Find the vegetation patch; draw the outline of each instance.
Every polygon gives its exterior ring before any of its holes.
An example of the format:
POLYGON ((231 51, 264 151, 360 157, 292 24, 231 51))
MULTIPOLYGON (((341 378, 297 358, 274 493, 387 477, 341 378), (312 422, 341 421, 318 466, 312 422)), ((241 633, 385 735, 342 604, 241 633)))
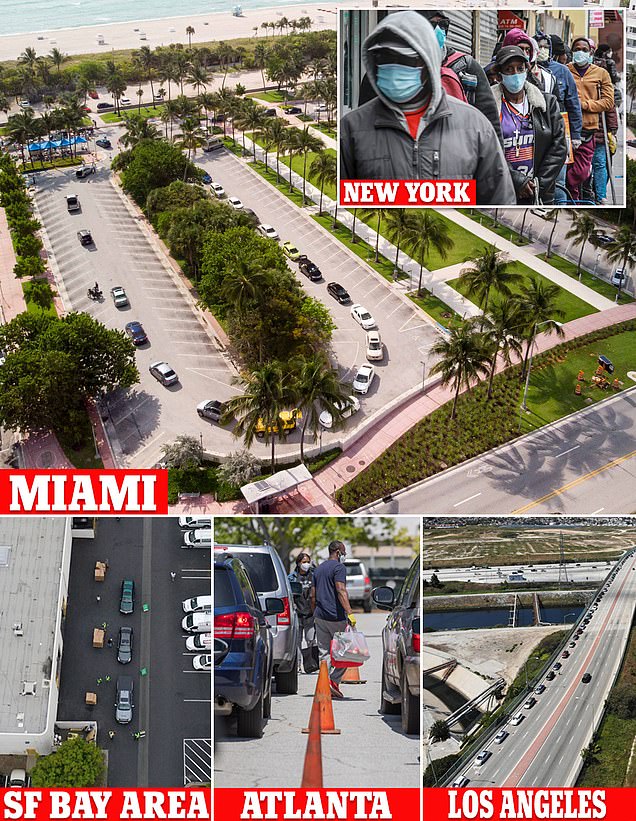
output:
MULTIPOLYGON (((577 271, 577 266, 576 264, 557 255, 552 254, 548 260, 545 253, 537 255, 538 259, 548 262, 554 267, 571 277, 578 280, 588 287, 612 301, 615 301, 619 290, 609 282, 602 279, 583 269, 581 269, 580 281, 577 271)), ((633 302, 635 300, 631 296, 624 291, 621 291, 620 300, 620 304, 633 302)))

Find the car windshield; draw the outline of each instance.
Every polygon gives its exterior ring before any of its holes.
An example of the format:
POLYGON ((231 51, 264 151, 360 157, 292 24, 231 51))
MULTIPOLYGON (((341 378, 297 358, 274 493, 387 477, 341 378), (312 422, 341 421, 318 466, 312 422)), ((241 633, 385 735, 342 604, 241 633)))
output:
POLYGON ((360 372, 357 377, 356 381, 360 382, 364 382, 368 381, 368 374, 365 370, 365 372, 360 372))
POLYGON ((360 316, 363 320, 366 320, 371 318, 371 315, 367 312, 362 312, 361 311, 360 316))
POLYGON ((349 576, 356 576, 363 575, 361 564, 359 562, 351 563, 347 562, 345 565, 346 575, 349 576))
POLYGON ((265 553, 250 553, 241 551, 240 558, 248 571, 255 588, 259 593, 264 592, 274 591, 278 589, 278 582, 273 562, 270 556, 265 553))

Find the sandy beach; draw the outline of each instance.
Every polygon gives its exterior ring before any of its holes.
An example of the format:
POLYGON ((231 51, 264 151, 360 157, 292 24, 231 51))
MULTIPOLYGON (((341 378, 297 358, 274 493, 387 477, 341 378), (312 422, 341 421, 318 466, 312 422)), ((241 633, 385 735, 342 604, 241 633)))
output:
MULTIPOLYGON (((135 48, 145 45, 152 48, 178 42, 187 44, 188 40, 185 30, 188 25, 194 27, 193 44, 219 40, 227 40, 254 36, 254 27, 258 27, 259 36, 263 34, 260 23, 278 20, 284 16, 291 19, 309 16, 312 21, 312 30, 336 29, 336 5, 330 0, 320 4, 312 5, 304 3, 266 9, 245 9, 241 17, 234 17, 231 12, 232 4, 228 4, 228 12, 185 16, 146 21, 128 22, 0 36, 0 61, 14 60, 28 47, 34 47, 38 55, 48 53, 54 46, 69 55, 135 48), (97 34, 103 35, 104 45, 97 45, 97 34), (145 41, 139 36, 145 33, 145 41)), ((268 38, 273 39, 270 28, 268 38)))

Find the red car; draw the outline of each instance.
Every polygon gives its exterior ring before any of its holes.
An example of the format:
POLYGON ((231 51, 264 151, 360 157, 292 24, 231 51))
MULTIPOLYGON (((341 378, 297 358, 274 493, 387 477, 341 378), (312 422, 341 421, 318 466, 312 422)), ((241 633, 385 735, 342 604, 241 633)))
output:
POLYGON ((93 90, 92 90, 88 92, 88 96, 93 99, 99 99, 99 96, 97 92, 93 90))
POLYGON ((90 113, 92 112, 91 108, 87 106, 83 106, 82 110, 85 112, 90 113))

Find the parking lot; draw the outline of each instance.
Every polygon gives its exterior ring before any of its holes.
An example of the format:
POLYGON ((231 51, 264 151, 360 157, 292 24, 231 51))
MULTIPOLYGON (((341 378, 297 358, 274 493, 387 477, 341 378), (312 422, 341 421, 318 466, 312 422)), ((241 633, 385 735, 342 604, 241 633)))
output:
MULTIPOLYGON (((335 725, 342 732, 338 735, 321 735, 324 787, 329 788, 416 787, 420 780, 419 735, 407 736, 402 733, 400 715, 381 715, 379 711, 382 662, 382 629, 386 621, 386 614, 380 612, 356 613, 359 628, 366 636, 371 656, 369 661, 360 668, 360 676, 366 684, 341 684, 345 699, 333 702, 335 725)), ((237 738, 233 721, 217 722, 214 784, 218 787, 292 788, 300 786, 307 739, 302 731, 308 724, 318 674, 307 675, 303 673, 299 678, 299 692, 295 695, 278 695, 274 689, 272 697, 272 717, 266 724, 262 739, 237 738)))
POLYGON ((181 548, 182 536, 176 519, 139 519, 99 519, 94 540, 76 540, 73 546, 58 715, 59 720, 97 720, 99 745, 108 750, 108 786, 179 786, 191 781, 210 781, 211 768, 210 673, 193 669, 192 659, 197 653, 186 651, 181 600, 196 595, 210 595, 210 550, 181 548), (133 720, 127 725, 116 723, 114 712, 116 678, 121 675, 132 676, 134 685, 133 720), (133 627, 133 657, 130 665, 117 663, 117 633, 122 624, 133 627), (118 612, 122 579, 135 580, 135 608, 130 616, 118 612), (106 623, 106 643, 102 649, 92 647, 93 629, 106 623), (104 582, 95 582, 93 575, 96 560, 109 563, 104 582), (85 692, 96 692, 98 703, 91 709, 85 703, 85 692), (197 743, 196 763, 191 756, 192 739, 197 743), (136 740, 134 733, 145 730, 145 737, 136 740))

